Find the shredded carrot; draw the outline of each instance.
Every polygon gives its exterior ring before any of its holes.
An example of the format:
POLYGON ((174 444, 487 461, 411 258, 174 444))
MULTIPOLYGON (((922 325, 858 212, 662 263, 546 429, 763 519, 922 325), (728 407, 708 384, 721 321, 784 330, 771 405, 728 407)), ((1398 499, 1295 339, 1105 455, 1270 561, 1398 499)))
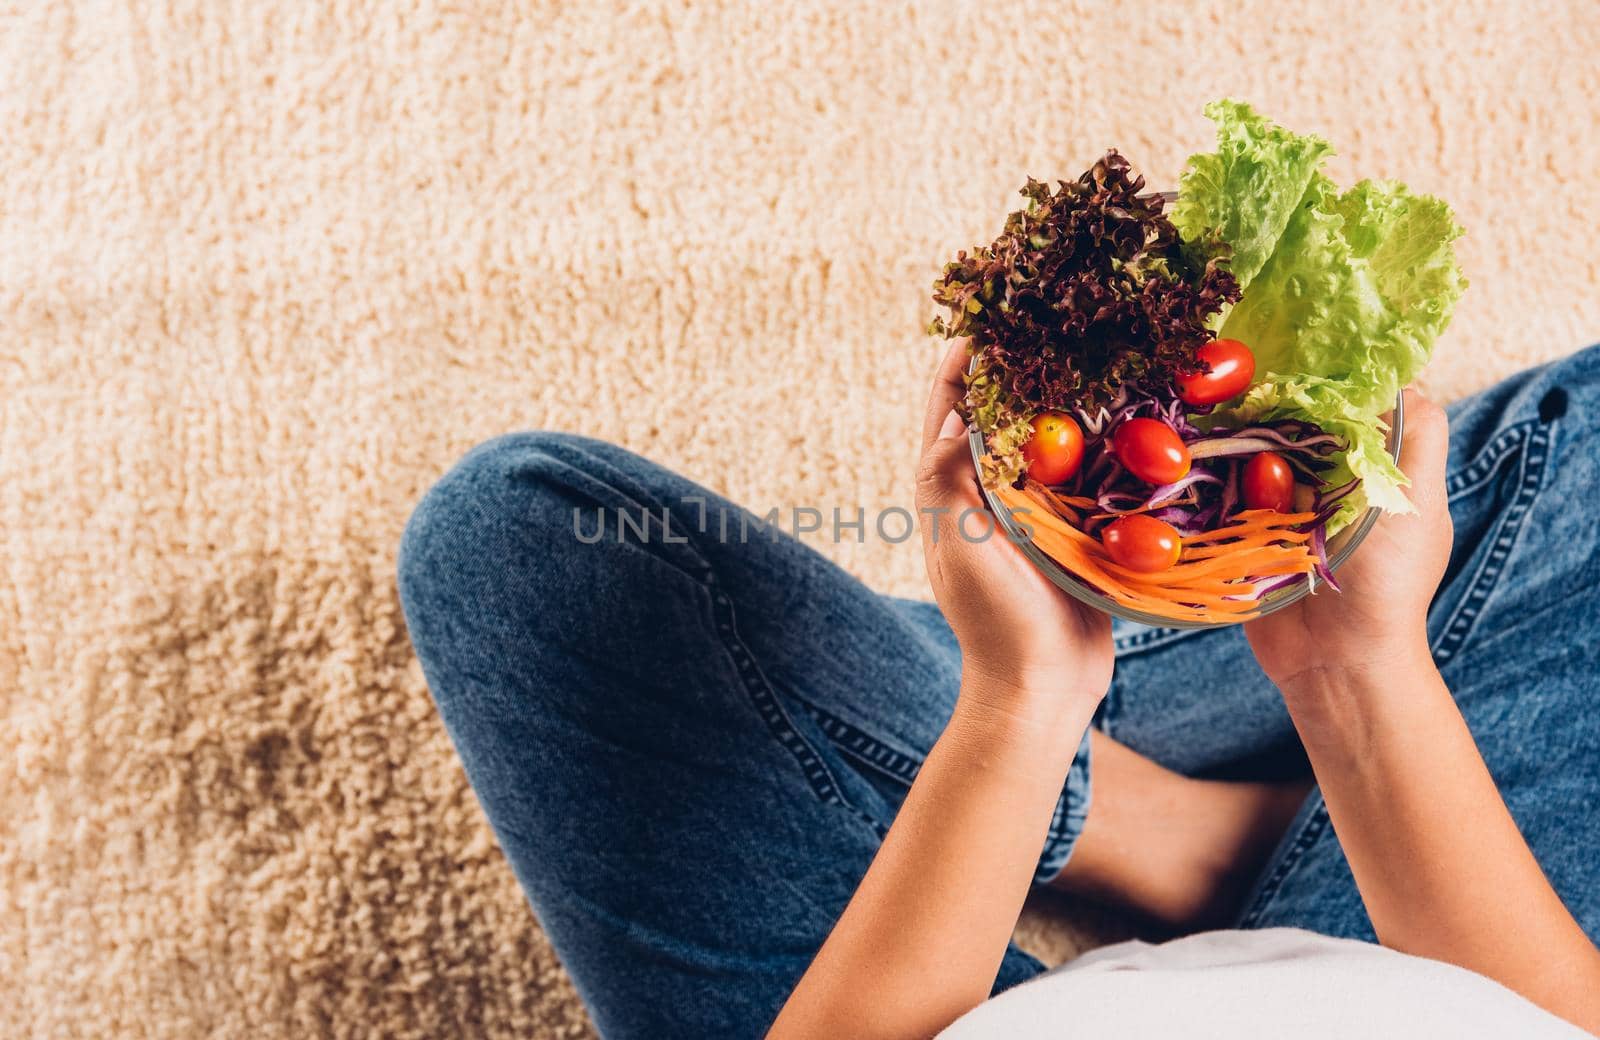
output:
POLYGON ((1036 485, 1056 501, 1080 510, 1084 510, 1097 508, 1098 503, 1095 499, 1083 496, 1075 496, 1061 495, 1050 491, 1042 485, 1036 485))
POLYGON ((1279 538, 1283 536, 1282 529, 1291 529, 1297 525, 1307 523, 1316 517, 1313 513, 1284 514, 1269 510, 1247 510, 1236 514, 1234 522, 1227 526, 1199 534, 1185 537, 1185 545, 1246 536, 1262 530, 1277 530, 1279 538))
MULTIPOLYGON (((1191 544, 1186 541, 1182 558, 1186 561, 1198 560, 1227 555, 1241 547, 1241 542, 1220 542, 1191 544)), ((1290 544, 1299 545, 1309 541, 1309 534, 1302 532, 1278 532, 1273 540, 1290 544)))
MULTIPOLYGON (((1208 620, 1210 610, 1223 614, 1246 613, 1254 608, 1248 600, 1232 600, 1211 590, 1167 588, 1142 582, 1135 584, 1107 571, 1107 563, 1099 561, 1086 549, 1052 530, 1042 527, 1035 531, 1035 540, 1040 548, 1070 571, 1119 603, 1154 615, 1181 620, 1208 620)), ((1253 592, 1253 586, 1245 584, 1232 587, 1231 592, 1246 596, 1253 592)))
POLYGON ((1030 481, 1027 486, 1032 498, 1044 506, 1056 515, 1074 526, 1082 522, 1081 512, 1084 507, 1092 508, 1095 504, 1092 500, 1071 496, 1059 495, 1053 492, 1046 486, 1037 482, 1030 481))
POLYGON ((1093 499, 1059 495, 1042 485, 1030 484, 1024 492, 1003 486, 996 495, 1011 512, 1024 513, 1035 544, 1070 573, 1118 603, 1161 618, 1189 621, 1235 621, 1256 617, 1255 580, 1288 574, 1312 573, 1316 561, 1306 544, 1311 535, 1294 528, 1314 518, 1310 513, 1283 514, 1267 510, 1244 510, 1226 527, 1183 538, 1183 550, 1177 565, 1157 573, 1135 572, 1116 563, 1098 539, 1080 529, 1079 513, 1097 506, 1093 499))

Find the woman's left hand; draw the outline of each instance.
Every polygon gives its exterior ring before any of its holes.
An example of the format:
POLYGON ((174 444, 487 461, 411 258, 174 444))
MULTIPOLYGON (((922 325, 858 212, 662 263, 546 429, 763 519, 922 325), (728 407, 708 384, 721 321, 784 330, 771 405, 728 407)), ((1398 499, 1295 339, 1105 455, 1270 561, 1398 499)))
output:
POLYGON ((961 645, 963 656, 963 700, 1025 721, 1053 727, 1066 719, 1082 717, 1105 693, 1112 675, 1113 650, 1108 616, 1074 600, 1051 583, 1010 540, 985 507, 969 450, 967 428, 953 408, 964 392, 963 373, 968 357, 965 341, 957 341, 943 360, 936 376, 926 415, 916 498, 927 568, 935 597, 961 645))

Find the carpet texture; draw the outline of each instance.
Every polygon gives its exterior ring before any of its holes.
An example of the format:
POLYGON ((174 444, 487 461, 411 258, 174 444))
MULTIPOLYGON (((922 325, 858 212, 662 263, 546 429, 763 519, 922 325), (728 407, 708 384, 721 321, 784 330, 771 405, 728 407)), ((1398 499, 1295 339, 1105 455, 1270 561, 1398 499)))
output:
MULTIPOLYGON (((1449 399, 1600 335, 1596 230, 1600 24, 1593 3, 1100 3, 794 4, 377 2, 373 3, 0 2, 0 919, 0 1034, 9 1037, 587 1036, 584 1016, 478 813, 408 648, 391 573, 408 506, 469 445, 503 431, 546 426, 617 439, 756 507, 908 505, 917 419, 937 347, 923 337, 929 284, 944 257, 994 233, 1025 175, 1070 176, 1114 144, 1161 186, 1209 139, 1202 102, 1229 93, 1339 145, 1336 176, 1390 175, 1453 200, 1469 232, 1460 253, 1473 283, 1425 384, 1449 399)), ((924 589, 916 546, 869 542, 821 548, 886 591, 924 589)), ((1034 917, 1027 940, 1057 959, 1092 937, 1034 917)))

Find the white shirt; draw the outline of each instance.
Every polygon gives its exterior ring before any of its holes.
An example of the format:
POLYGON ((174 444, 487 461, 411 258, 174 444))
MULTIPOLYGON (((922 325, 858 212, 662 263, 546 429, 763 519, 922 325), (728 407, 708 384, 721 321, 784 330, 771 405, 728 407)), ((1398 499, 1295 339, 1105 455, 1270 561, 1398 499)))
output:
POLYGON ((1498 1040, 1584 1040, 1586 1034, 1493 981, 1465 969, 1352 940, 1328 938, 1295 928, 1203 933, 1157 945, 1134 941, 1101 948, 1006 992, 973 1010, 940 1034, 942 1040, 1076 1040, 1080 1038, 1190 1038, 1298 1040, 1364 1040, 1486 1037, 1498 1040))

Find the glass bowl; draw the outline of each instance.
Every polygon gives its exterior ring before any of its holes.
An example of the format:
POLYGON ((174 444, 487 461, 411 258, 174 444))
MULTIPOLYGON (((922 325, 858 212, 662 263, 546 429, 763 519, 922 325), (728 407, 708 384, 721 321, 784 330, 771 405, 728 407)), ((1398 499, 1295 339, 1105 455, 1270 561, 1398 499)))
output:
MULTIPOLYGON (((1065 569, 1031 541, 989 489, 983 488, 984 497, 1000 528, 1052 582, 1074 598, 1112 616, 1152 627, 1190 629, 1216 628, 1239 623, 1235 618, 1210 621, 1177 620, 1150 614, 1122 605, 1065 569)), ((1336 571, 1346 561, 1369 532, 1378 518, 1379 510, 1369 507, 1360 517, 1327 542, 1326 551, 1330 569, 1336 571)), ((1257 618, 1278 610, 1309 594, 1310 580, 1302 580, 1270 591, 1260 600, 1257 618)), ((1404 425, 1403 400, 1397 396, 1387 437, 1387 450, 1398 463, 1404 425)), ((974 429, 968 432, 974 465, 981 473, 981 460, 986 450, 983 434, 974 429)))

